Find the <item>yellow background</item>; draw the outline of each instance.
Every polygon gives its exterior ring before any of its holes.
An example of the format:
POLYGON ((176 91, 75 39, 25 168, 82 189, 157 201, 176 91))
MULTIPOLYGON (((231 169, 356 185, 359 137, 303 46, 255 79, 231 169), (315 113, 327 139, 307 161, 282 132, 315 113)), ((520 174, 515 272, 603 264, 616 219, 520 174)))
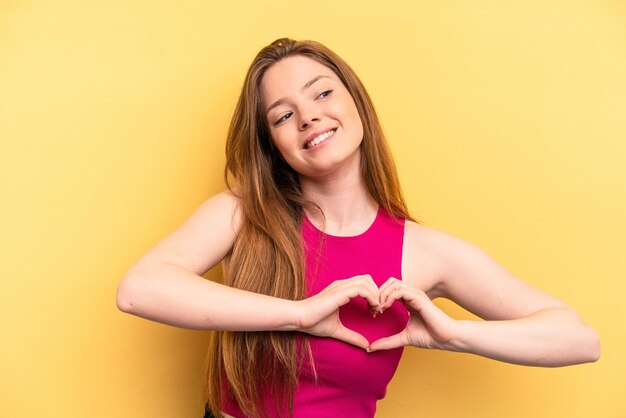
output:
MULTIPOLYGON (((201 416, 200 377, 208 333, 173 328, 120 313, 115 307, 115 288, 124 271, 145 251, 176 226, 204 199, 222 189, 224 133, 248 64, 260 47, 281 36, 321 40, 345 58, 357 71, 373 97, 394 152, 411 212, 424 222, 478 244, 516 274, 573 305, 601 335, 604 355, 596 364, 557 369, 524 368, 462 354, 408 349, 377 417, 626 417, 626 335, 624 321, 626 206, 626 6, 624 1, 386 1, 244 2, 174 1, 4 1, 0 5, 0 176, 2 197, 0 255, 0 417, 176 418, 201 416)), ((468 316, 448 303, 439 302, 453 317, 468 316)))

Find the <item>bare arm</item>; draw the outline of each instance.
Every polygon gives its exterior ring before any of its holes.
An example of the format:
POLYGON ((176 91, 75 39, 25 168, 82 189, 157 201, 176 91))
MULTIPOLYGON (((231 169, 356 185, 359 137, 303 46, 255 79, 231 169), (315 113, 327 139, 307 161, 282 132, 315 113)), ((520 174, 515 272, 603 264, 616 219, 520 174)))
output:
POLYGON ((204 279, 201 275, 221 261, 232 247, 241 226, 241 216, 239 212, 237 198, 229 192, 223 192, 206 201, 176 230, 160 242, 133 265, 125 275, 117 289, 117 305, 120 310, 147 319, 184 328, 214 330, 247 331, 278 330, 297 330, 321 336, 333 337, 364 348, 368 346, 367 340, 362 336, 344 327, 339 321, 338 308, 356 296, 366 298, 373 307, 378 307, 378 290, 370 276, 359 276, 336 281, 320 294, 302 301, 294 301, 276 298, 237 289, 204 279))
POLYGON ((431 298, 444 297, 450 299, 481 318, 485 321, 454 321, 441 312, 409 277, 404 276, 404 282, 397 291, 392 285, 381 291, 381 301, 385 298, 404 300, 420 319, 420 324, 413 323, 412 338, 405 334, 405 341, 417 345, 471 353, 511 363, 539 366, 558 366, 595 361, 600 355, 599 339, 594 330, 585 324, 574 310, 565 303, 522 281, 507 271, 488 255, 472 244, 434 229, 413 224, 408 226, 406 240, 416 253, 428 254, 433 279, 431 288, 425 289, 431 298))
POLYGON ((148 319, 185 328, 202 329, 255 330, 268 329, 295 329, 295 318, 292 304, 288 301, 234 289, 205 279, 200 276, 221 261, 232 247, 241 222, 237 207, 237 199, 228 191, 213 197, 205 202, 176 230, 166 237, 134 264, 125 275, 117 289, 117 306, 122 311, 148 319))

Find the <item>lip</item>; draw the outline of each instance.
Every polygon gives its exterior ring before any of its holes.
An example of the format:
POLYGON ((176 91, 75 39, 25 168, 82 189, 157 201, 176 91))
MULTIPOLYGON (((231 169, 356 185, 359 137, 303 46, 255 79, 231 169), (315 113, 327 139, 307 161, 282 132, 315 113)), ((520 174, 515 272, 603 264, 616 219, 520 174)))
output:
POLYGON ((320 135, 324 134, 331 131, 335 131, 332 136, 328 138, 331 138, 335 134, 338 128, 339 127, 333 127, 331 128, 319 130, 315 132, 308 136, 302 144, 302 148, 306 150, 315 148, 318 146, 316 146, 312 148, 306 148, 306 144, 307 144, 314 139, 320 135))

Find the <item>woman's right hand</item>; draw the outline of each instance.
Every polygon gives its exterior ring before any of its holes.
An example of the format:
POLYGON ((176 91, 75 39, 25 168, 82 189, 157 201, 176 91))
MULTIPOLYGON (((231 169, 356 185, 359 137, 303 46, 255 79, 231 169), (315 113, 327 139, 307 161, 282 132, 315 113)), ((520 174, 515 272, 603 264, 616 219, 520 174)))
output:
POLYGON ((339 316, 339 308, 355 297, 363 297, 368 303, 374 317, 380 308, 378 287, 370 275, 359 275, 348 279, 336 280, 319 293, 311 297, 297 302, 299 315, 298 331, 321 337, 331 337, 365 349, 369 346, 368 340, 360 334, 344 326, 341 322, 339 316))

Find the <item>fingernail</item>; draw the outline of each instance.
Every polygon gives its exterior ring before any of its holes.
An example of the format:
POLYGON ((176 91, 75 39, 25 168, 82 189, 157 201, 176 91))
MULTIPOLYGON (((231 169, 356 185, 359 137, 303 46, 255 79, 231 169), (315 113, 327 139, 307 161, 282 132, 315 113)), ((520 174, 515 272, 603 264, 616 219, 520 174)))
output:
POLYGON ((366 352, 370 353, 371 351, 370 347, 367 347, 366 350, 366 352))

